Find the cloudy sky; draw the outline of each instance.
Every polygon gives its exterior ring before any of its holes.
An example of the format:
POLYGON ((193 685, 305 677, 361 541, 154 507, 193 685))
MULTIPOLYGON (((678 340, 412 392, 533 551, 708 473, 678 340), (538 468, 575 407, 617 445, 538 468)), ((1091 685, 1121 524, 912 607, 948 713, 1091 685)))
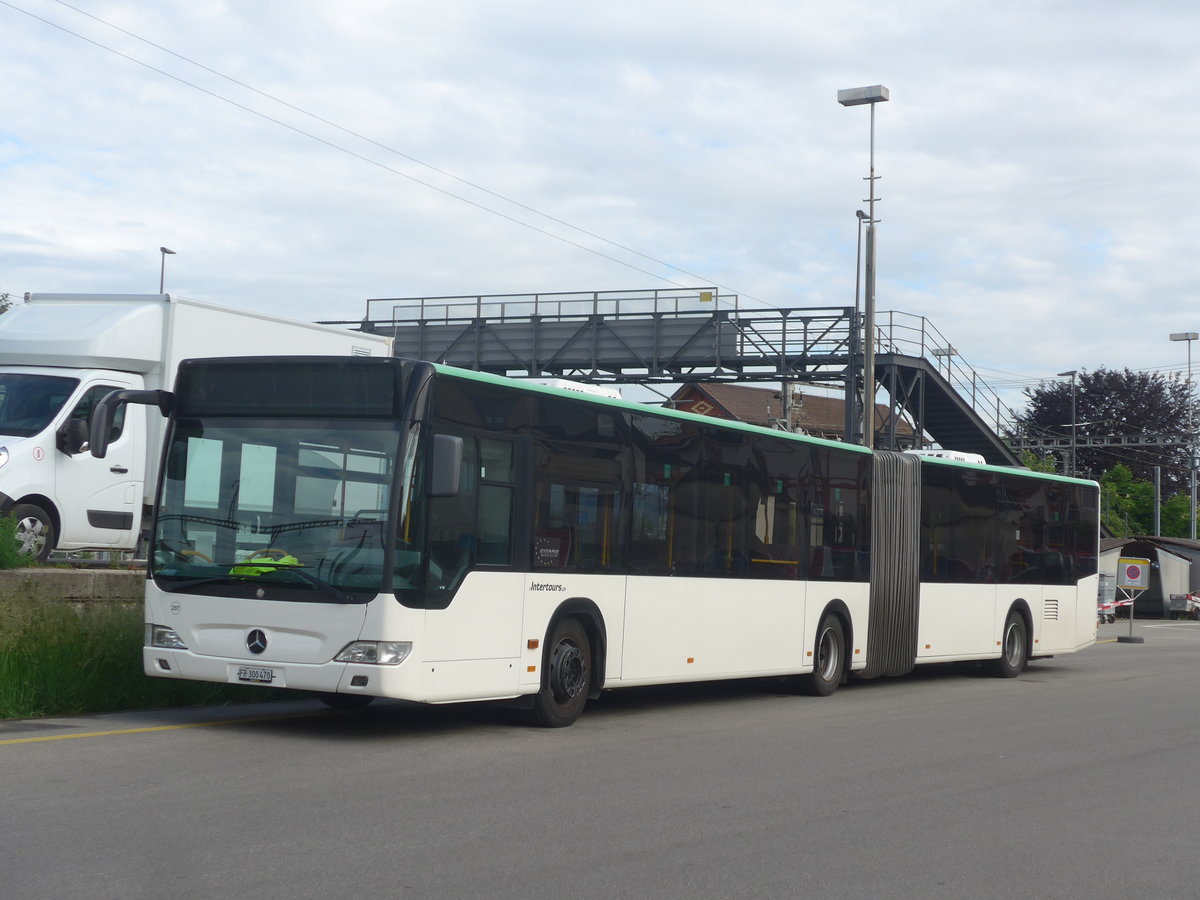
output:
POLYGON ((360 319, 367 298, 720 285, 754 307, 843 306, 854 302, 856 218, 867 190, 869 112, 836 103, 837 89, 883 83, 892 97, 876 111, 880 308, 927 317, 969 363, 1009 390, 1070 368, 1186 369, 1186 348, 1168 341, 1169 332, 1200 330, 1200 126, 1193 93, 1200 82, 1200 8, 1193 2, 905 0, 575 1, 489 0, 0 0, 0 31, 5 37, 0 115, 0 291, 156 292, 164 246, 170 293, 308 319, 360 319))

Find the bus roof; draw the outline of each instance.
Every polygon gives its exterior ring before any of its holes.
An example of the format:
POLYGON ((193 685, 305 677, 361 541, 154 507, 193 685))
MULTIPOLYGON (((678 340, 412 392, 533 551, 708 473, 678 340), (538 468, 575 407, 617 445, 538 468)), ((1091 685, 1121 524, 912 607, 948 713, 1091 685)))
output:
POLYGON ((919 455, 923 464, 928 464, 953 467, 972 470, 982 470, 1007 474, 1018 474, 1053 481, 1098 487, 1098 483, 1092 480, 1078 478, 1051 473, 1041 472, 1022 467, 1001 466, 985 463, 979 463, 938 456, 926 455, 919 455))
POLYGON ((808 443, 862 453, 870 453, 869 448, 802 434, 783 431, 734 420, 696 414, 667 407, 641 404, 622 399, 564 389, 536 382, 496 375, 439 364, 434 365, 440 374, 536 393, 548 394, 590 404, 609 406, 633 412, 646 413, 708 425, 779 437, 785 437, 808 443))
MULTIPOLYGON (((872 453, 870 449, 863 446, 774 429, 735 420, 706 416, 662 406, 651 406, 622 399, 564 389, 547 384, 502 376, 435 363, 436 370, 444 375, 527 391, 565 397, 575 401, 608 406, 636 412, 653 414, 713 426, 794 439, 803 442, 863 453, 872 453)), ((1098 486, 1095 481, 1036 471, 1030 469, 959 460, 951 458, 920 454, 921 463, 988 471, 1005 474, 1017 474, 1040 479, 1075 484, 1098 486)))

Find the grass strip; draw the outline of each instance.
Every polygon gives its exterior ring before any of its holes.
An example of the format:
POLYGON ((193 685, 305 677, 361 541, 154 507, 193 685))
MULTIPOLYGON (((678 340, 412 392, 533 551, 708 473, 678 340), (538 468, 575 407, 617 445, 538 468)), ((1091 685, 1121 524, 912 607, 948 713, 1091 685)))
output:
POLYGON ((195 705, 219 705, 280 699, 283 692, 260 688, 146 677, 142 669, 143 620, 141 603, 111 602, 69 603, 9 598, 0 600, 0 718, 28 718, 195 705))

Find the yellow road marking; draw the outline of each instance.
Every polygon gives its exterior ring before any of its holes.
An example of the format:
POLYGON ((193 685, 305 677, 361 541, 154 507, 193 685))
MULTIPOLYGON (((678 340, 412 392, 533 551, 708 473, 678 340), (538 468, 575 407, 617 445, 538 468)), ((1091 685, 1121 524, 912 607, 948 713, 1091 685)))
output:
POLYGON ((81 732, 6 739, 0 739, 0 746, 5 745, 112 736, 178 730, 189 728, 220 726, 243 723, 302 718, 325 714, 325 711, 315 711, 310 713, 304 713, 200 722, 87 732, 81 732))

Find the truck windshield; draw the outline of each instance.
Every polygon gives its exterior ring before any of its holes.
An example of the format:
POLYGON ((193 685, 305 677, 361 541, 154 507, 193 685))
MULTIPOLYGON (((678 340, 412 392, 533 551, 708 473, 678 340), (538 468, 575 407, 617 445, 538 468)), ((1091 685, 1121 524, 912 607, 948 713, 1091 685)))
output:
POLYGON ((178 420, 167 453, 151 566, 156 583, 164 589, 255 597, 268 587, 271 598, 319 602, 364 602, 391 585, 392 567, 385 565, 388 513, 400 439, 400 428, 393 422, 238 419, 178 420))
POLYGON ((70 397, 78 385, 80 380, 71 377, 18 373, 0 373, 0 434, 24 437, 29 437, 40 433, 52 420, 70 397))

